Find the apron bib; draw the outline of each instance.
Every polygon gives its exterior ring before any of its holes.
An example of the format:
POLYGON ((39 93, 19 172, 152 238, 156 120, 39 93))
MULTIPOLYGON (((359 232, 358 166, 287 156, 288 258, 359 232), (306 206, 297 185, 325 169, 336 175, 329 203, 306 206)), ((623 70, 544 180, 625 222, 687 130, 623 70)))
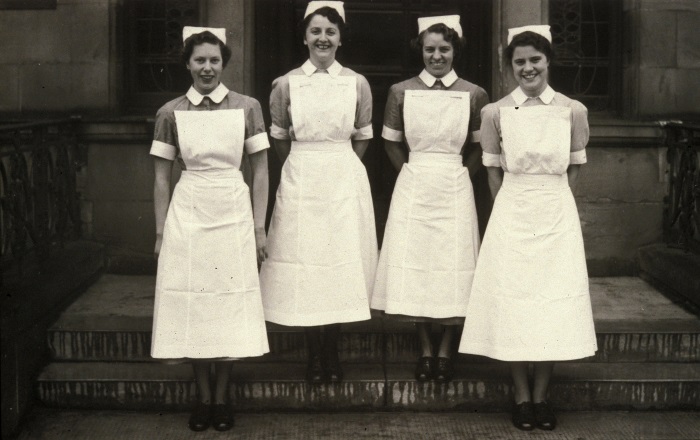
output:
POLYGON ((404 108, 405 134, 411 151, 408 163, 403 166, 394 189, 372 300, 372 308, 396 314, 440 319, 465 316, 479 245, 478 226, 472 187, 467 168, 463 167, 460 152, 467 138, 470 112, 469 92, 408 90, 405 95, 404 108))

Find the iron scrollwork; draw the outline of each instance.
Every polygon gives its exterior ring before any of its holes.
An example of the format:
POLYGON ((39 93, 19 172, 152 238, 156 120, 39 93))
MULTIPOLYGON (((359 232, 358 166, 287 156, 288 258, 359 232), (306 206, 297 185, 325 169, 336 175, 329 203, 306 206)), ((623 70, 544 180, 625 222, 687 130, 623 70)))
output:
POLYGON ((30 252, 34 252, 39 262, 46 260, 55 246, 62 246, 65 241, 80 236, 80 195, 77 191, 76 176, 81 167, 85 165, 84 147, 79 143, 76 130, 78 121, 71 119, 11 125, 0 127, 0 249, 3 272, 14 264, 21 270, 23 261, 30 252))
POLYGON ((691 251, 700 254, 700 126, 687 124, 679 122, 662 123, 665 133, 665 144, 667 148, 667 158, 669 169, 669 192, 665 201, 664 218, 664 237, 669 246, 691 251))

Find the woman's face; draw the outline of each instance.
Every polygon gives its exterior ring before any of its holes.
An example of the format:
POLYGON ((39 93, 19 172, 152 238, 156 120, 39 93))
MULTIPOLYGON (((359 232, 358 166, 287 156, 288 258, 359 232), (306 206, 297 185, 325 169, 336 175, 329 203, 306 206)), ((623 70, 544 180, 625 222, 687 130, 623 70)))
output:
POLYGON ((314 15, 308 25, 304 37, 304 44, 308 46, 310 58, 313 64, 317 67, 329 67, 335 60, 335 56, 337 49, 341 44, 340 39, 340 32, 338 26, 329 21, 326 17, 319 15, 314 15))
POLYGON ((549 61, 546 55, 538 51, 532 46, 517 46, 513 52, 512 65, 514 76, 521 88, 528 96, 535 97, 540 95, 546 89, 548 82, 548 71, 549 61))
POLYGON ((427 72, 437 78, 441 78, 451 71, 454 57, 454 49, 451 43, 445 41, 444 36, 440 33, 435 33, 429 32, 423 37, 422 51, 423 59, 425 66, 427 72))
POLYGON ((187 68, 190 72, 193 79, 193 86, 199 93, 204 95, 210 93, 218 86, 223 68, 223 62, 220 47, 216 44, 205 43, 194 46, 193 51, 187 64, 187 68))

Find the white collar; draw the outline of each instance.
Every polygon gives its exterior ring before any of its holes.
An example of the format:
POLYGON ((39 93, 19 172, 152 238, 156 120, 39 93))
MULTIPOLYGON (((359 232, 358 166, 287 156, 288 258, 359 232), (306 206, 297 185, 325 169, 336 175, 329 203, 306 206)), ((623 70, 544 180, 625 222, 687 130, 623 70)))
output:
MULTIPOLYGON (((438 79, 424 69, 419 75, 419 77, 428 87, 432 87, 438 79)), ((447 87, 450 87, 459 78, 453 68, 450 72, 440 79, 443 84, 447 87)))
MULTIPOLYGON (((555 97, 555 91, 548 84, 545 89, 538 97, 544 104, 549 105, 555 97)), ((521 105, 530 98, 524 93, 520 87, 517 87, 512 93, 511 91, 511 96, 514 100, 517 105, 521 105)))
MULTIPOLYGON (((325 69, 332 78, 336 78, 342 70, 342 66, 336 59, 332 65, 325 69)), ((309 58, 301 67, 302 70, 306 76, 310 76, 320 69, 313 65, 309 58)))
POLYGON ((215 103, 219 104, 224 98, 228 94, 229 90, 223 83, 219 83, 219 84, 212 92, 207 95, 203 95, 198 92, 192 85, 186 95, 189 101, 194 105, 200 105, 202 101, 205 96, 209 97, 215 103))

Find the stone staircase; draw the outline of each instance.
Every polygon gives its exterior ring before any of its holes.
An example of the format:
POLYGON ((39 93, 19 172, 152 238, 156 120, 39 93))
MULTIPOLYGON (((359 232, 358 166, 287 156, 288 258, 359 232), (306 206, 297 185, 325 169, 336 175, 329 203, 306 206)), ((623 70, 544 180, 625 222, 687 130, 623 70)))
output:
MULTIPOLYGON (((341 346, 346 379, 343 383, 334 385, 307 385, 304 380, 306 353, 303 332, 297 329, 268 324, 271 353, 262 357, 244 360, 234 365, 230 396, 240 411, 290 410, 420 410, 504 411, 510 407, 512 389, 507 366, 486 358, 462 355, 457 356, 455 380, 449 384, 417 383, 412 375, 419 344, 412 325, 374 317, 371 321, 344 325, 341 346)), ((671 302, 639 278, 591 278, 591 289, 599 348, 596 357, 557 364, 550 390, 550 399, 556 408, 564 410, 600 410, 629 409, 700 410, 700 319, 671 302)), ((194 402, 196 391, 189 364, 170 365, 154 362, 149 356, 155 278, 148 276, 105 275, 64 313, 49 330, 47 339, 52 358, 39 377, 36 386, 39 399, 49 407, 75 408, 176 410, 187 408, 194 402)))

